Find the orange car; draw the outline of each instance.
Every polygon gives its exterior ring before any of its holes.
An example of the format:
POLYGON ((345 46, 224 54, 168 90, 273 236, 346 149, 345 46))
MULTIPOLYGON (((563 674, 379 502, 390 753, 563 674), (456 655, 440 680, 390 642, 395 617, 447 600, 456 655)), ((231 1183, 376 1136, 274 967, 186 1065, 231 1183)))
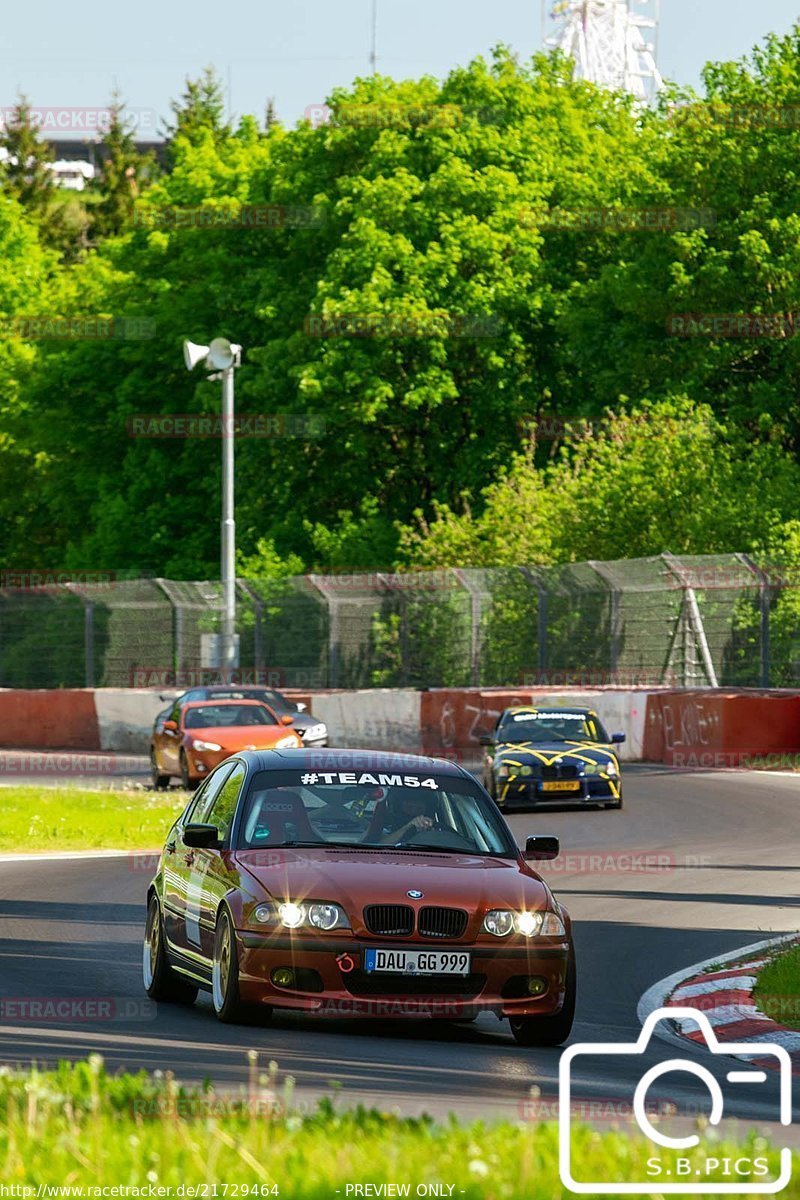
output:
POLYGON ((245 750, 302 748, 303 742, 298 733, 291 729, 293 718, 287 714, 279 716, 263 702, 249 700, 218 700, 177 704, 159 732, 154 730, 151 740, 150 756, 153 785, 156 789, 167 788, 172 777, 179 777, 184 787, 191 790, 216 766, 234 753, 245 750))

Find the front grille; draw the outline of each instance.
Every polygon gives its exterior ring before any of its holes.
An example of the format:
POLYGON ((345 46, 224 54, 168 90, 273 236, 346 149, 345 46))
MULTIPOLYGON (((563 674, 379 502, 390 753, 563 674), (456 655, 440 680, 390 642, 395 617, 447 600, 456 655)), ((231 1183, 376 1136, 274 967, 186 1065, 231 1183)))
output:
POLYGON ((414 926, 414 910, 409 906, 384 904, 367 906, 364 910, 364 919, 366 926, 371 933, 381 936, 407 936, 413 932, 414 926))
POLYGON ((421 936, 429 938, 446 939, 455 939, 463 936, 467 926, 468 914, 463 910, 439 907, 425 907, 420 910, 418 920, 418 931, 421 936))
POLYGON ((434 996, 448 996, 460 998, 472 998, 480 994, 486 984, 486 976, 482 974, 472 974, 464 976, 410 976, 398 974, 366 973, 359 969, 343 975, 344 985, 351 994, 359 996, 415 996, 419 997, 434 996))
POLYGON ((559 766, 554 765, 548 766, 543 766, 541 777, 544 780, 573 780, 579 778, 579 770, 577 766, 569 764, 564 764, 559 766))

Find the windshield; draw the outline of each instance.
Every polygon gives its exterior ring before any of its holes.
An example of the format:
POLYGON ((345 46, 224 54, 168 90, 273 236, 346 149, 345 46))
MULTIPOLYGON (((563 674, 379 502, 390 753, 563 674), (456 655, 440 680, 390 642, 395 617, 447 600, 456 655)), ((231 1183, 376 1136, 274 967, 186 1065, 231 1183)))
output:
POLYGON ((497 732, 497 741, 505 743, 535 742, 539 743, 575 741, 609 743, 608 733, 596 717, 585 713, 548 711, 542 710, 512 714, 503 721, 497 732))
POLYGON ((246 800, 237 843, 239 849, 288 846, 329 846, 393 850, 397 847, 461 854, 517 857, 516 843, 501 816, 473 779, 413 772, 322 772, 293 770, 261 772, 254 777, 246 800))
POLYGON ((185 715, 185 729, 230 727, 239 726, 272 725, 276 723, 269 711, 263 706, 252 704, 229 704, 205 705, 187 709, 185 715))

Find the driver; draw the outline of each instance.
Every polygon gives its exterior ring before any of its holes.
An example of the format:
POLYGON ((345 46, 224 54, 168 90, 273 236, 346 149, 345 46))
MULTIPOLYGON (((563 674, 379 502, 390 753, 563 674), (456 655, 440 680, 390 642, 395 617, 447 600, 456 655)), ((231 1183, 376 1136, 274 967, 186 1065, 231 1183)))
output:
POLYGON ((387 798, 383 824, 377 840, 382 844, 394 844, 403 840, 407 835, 433 828, 436 823, 435 813, 431 802, 432 798, 418 790, 404 789, 396 792, 392 791, 387 798))

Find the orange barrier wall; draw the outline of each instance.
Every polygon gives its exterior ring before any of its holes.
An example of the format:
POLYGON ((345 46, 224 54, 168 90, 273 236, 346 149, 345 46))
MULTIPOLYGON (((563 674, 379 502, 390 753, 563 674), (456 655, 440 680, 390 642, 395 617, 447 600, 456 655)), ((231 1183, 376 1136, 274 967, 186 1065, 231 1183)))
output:
POLYGON ((100 750, 100 737, 93 690, 0 690, 0 746, 22 749, 55 749, 100 750))
POLYGON ((763 765, 786 766, 783 757, 800 761, 800 692, 780 691, 705 691, 651 693, 647 698, 643 754, 644 760, 660 762, 677 767, 700 768, 747 766, 755 760, 769 760, 763 765))

